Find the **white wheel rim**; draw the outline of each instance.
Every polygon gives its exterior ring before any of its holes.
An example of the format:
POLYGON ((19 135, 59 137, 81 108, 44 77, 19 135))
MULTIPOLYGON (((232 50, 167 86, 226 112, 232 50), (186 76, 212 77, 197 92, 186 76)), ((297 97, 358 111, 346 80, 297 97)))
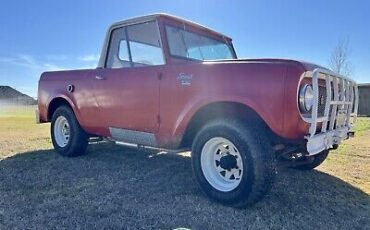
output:
POLYGON ((211 186, 220 191, 224 192, 228 192, 233 190, 239 185, 243 175, 243 162, 240 154, 238 150, 232 142, 225 138, 219 137, 214 137, 206 142, 202 149, 201 156, 201 166, 203 174, 211 186))
POLYGON ((70 138, 70 126, 67 119, 63 116, 59 116, 56 120, 54 126, 54 135, 56 143, 61 147, 65 147, 68 143, 70 138))

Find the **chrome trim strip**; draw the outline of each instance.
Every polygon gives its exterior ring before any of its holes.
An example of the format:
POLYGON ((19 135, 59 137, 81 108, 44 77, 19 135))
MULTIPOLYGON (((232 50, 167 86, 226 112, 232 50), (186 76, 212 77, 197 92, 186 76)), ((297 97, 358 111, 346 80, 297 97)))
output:
POLYGON ((305 95, 307 88, 307 87, 311 86, 309 84, 305 84, 304 86, 299 89, 299 99, 298 97, 299 103, 299 107, 302 111, 309 112, 309 110, 307 110, 305 100, 305 95))

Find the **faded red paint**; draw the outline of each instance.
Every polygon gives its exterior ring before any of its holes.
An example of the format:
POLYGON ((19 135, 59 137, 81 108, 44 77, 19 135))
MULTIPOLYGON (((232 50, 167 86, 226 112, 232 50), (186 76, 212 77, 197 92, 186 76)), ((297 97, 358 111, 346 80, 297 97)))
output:
MULTIPOLYGON (((76 70, 43 73, 40 79, 38 95, 40 118, 43 122, 48 122, 48 108, 51 101, 59 97, 68 101, 82 127, 89 133, 110 137, 108 127, 112 126, 122 128, 154 133, 160 147, 175 147, 179 144, 187 126, 196 112, 203 107, 215 102, 236 102, 246 105, 255 111, 278 136, 288 139, 302 139, 308 132, 308 124, 302 120, 297 103, 297 92, 301 77, 306 71, 311 71, 319 66, 292 60, 274 59, 244 59, 209 62, 195 62, 172 58, 169 54, 166 38, 164 34, 164 25, 182 25, 183 22, 166 16, 159 16, 158 21, 166 61, 166 65, 133 68, 76 70), (183 86, 177 78, 180 73, 193 75, 190 86, 183 86), (74 85, 75 89, 73 93, 68 92, 66 87, 70 84, 74 85), (106 80, 97 80, 95 76, 101 76, 106 80), (160 115, 160 123, 157 122, 160 115)), ((217 39, 227 39, 212 31, 190 23, 186 29, 211 36, 217 39)))

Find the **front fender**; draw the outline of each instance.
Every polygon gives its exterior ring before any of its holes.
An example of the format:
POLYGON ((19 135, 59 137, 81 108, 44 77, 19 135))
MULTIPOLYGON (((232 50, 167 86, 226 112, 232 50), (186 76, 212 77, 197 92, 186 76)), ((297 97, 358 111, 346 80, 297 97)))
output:
MULTIPOLYGON (((201 98, 186 105, 180 114, 175 124, 172 135, 175 136, 182 136, 191 120, 196 114, 199 111, 206 106, 211 104, 220 102, 225 103, 239 103, 256 112, 258 116, 262 118, 272 131, 279 135, 284 134, 283 126, 284 122, 283 121, 283 109, 275 110, 271 110, 268 106, 264 106, 263 103, 257 103, 257 101, 249 99, 244 97, 230 96, 224 97, 205 98, 201 98)), ((282 97, 280 100, 275 102, 274 105, 280 104, 282 109, 283 99, 282 97)))

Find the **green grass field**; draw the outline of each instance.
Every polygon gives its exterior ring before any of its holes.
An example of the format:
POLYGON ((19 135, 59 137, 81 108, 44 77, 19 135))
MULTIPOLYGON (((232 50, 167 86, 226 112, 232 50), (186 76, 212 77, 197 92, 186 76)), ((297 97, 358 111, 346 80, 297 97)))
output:
POLYGON ((50 124, 35 125, 34 119, 34 107, 0 107, 0 229, 29 229, 70 228, 95 229, 107 228, 142 229, 172 229, 182 227, 193 229, 268 229, 370 229, 370 118, 358 118, 356 137, 346 141, 339 149, 332 151, 327 160, 316 170, 305 172, 281 168, 271 192, 266 198, 252 207, 245 209, 236 209, 222 206, 208 200, 198 188, 192 177, 189 156, 180 155, 149 153, 125 148, 108 143, 93 144, 88 147, 88 154, 82 157, 70 158, 61 157, 53 151, 49 135, 50 124))

